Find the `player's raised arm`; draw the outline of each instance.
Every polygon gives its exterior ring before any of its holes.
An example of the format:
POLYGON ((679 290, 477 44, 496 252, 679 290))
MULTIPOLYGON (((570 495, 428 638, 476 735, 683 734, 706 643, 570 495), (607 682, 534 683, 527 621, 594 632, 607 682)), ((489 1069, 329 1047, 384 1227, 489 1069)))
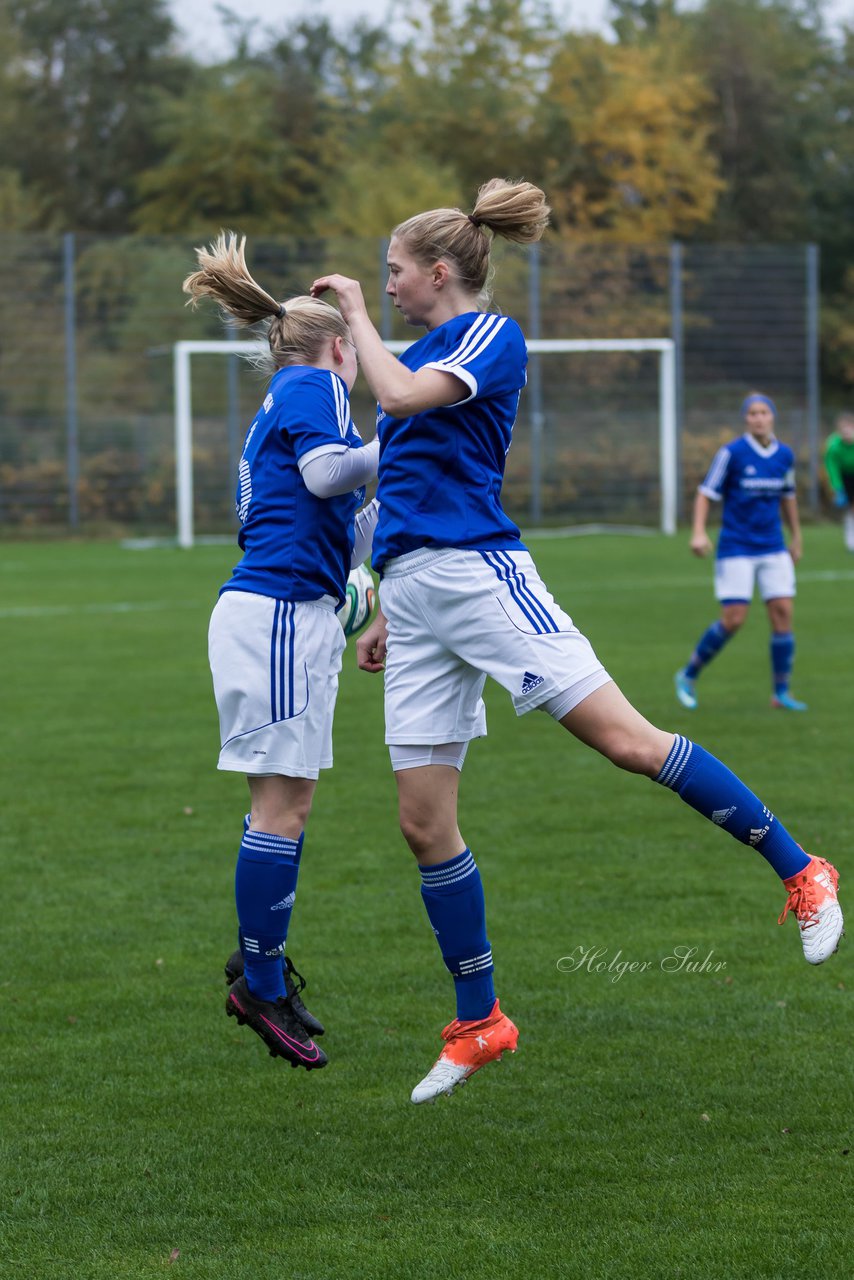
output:
POLYGON ((400 363, 386 347, 369 317, 359 281, 338 274, 332 274, 315 279, 311 287, 311 295, 317 297, 329 289, 335 293, 341 313, 346 319, 355 343, 363 373, 376 399, 386 413, 394 418, 403 418, 429 409, 455 404, 468 398, 469 390, 464 382, 452 374, 431 368, 421 368, 413 372, 400 363))

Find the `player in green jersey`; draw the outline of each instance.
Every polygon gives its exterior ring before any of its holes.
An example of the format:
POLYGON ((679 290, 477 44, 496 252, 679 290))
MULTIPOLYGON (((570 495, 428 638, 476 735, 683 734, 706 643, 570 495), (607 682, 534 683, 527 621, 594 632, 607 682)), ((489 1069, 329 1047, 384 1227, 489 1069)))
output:
POLYGON ((844 412, 837 418, 836 431, 827 438, 824 451, 825 468, 833 493, 834 505, 844 510, 843 526, 846 549, 854 553, 854 412, 844 412))

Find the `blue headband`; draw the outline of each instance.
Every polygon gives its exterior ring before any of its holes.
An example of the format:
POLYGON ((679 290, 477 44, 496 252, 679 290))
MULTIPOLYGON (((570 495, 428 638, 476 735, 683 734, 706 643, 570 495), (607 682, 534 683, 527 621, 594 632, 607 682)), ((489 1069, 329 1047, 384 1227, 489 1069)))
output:
POLYGON ((768 407, 776 419, 777 411, 774 402, 768 397, 761 394, 754 394, 749 396, 743 401, 740 412, 743 419, 745 418, 751 405, 758 402, 768 407))

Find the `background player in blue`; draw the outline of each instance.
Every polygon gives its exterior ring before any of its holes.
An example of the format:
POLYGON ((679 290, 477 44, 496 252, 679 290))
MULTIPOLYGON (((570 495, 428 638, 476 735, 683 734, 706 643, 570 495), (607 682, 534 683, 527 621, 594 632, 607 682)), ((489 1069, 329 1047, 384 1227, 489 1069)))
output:
POLYGON ((335 307, 307 296, 280 303, 254 282, 245 265, 244 240, 223 233, 209 250, 196 250, 199 267, 183 284, 192 301, 211 296, 239 324, 268 323, 270 388, 248 431, 239 465, 236 501, 241 527, 237 540, 244 554, 220 593, 209 624, 209 656, 222 734, 218 768, 247 774, 251 802, 237 860, 235 887, 240 947, 225 965, 230 989, 225 1010, 259 1034, 272 1053, 308 1070, 326 1065, 327 1058, 311 1037, 324 1031, 299 998, 303 983, 284 953, 307 822, 319 771, 332 765, 331 731, 344 638, 335 610, 343 602, 349 569, 368 555, 376 511, 374 502, 360 512, 365 482, 376 475, 378 442, 364 447, 350 415, 349 394, 357 375, 357 357, 347 324, 335 307))
MULTIPOLYGON (((542 237, 549 213, 542 191, 528 183, 496 179, 481 187, 472 214, 446 208, 417 215, 396 227, 389 242, 387 291, 406 321, 427 331, 398 361, 386 350, 368 315, 358 281, 331 274, 314 281, 312 293, 334 290, 358 348, 362 369, 379 403, 379 512, 372 563, 381 571, 380 612, 356 645, 363 670, 385 670, 386 737, 398 787, 401 829, 419 864, 423 902, 456 991, 457 1017, 443 1030, 444 1049, 411 1097, 417 1104, 451 1092, 482 1066, 516 1047, 518 1032, 496 1000, 481 875, 457 823, 458 785, 468 741, 486 733, 482 689, 488 673, 509 691, 518 714, 540 709, 623 769, 650 777, 765 857, 787 885, 786 912, 795 911, 807 960, 819 964, 835 951, 843 929, 833 866, 803 852, 779 821, 723 764, 686 738, 659 730, 631 706, 600 664, 590 644, 548 592, 516 528, 500 507, 500 489, 519 396, 525 383, 526 347, 515 321, 484 309, 492 233, 527 244, 542 237)), ((536 856, 535 836, 523 856, 536 856)))
POLYGON ((793 451, 774 437, 776 409, 771 399, 759 393, 750 393, 740 408, 747 432, 719 449, 695 498, 690 548, 696 556, 706 556, 713 548, 706 529, 711 502, 722 502, 722 518, 715 565, 715 594, 721 605, 721 617, 706 629, 688 662, 673 678, 679 703, 691 710, 697 707, 696 681, 702 671, 745 622, 757 582, 771 626, 770 657, 772 677, 772 706, 787 711, 807 711, 806 704, 793 698, 788 690, 796 647, 792 627, 795 586, 794 564, 801 558, 802 544, 795 486, 793 451), (782 524, 784 519, 791 533, 787 550, 782 524))

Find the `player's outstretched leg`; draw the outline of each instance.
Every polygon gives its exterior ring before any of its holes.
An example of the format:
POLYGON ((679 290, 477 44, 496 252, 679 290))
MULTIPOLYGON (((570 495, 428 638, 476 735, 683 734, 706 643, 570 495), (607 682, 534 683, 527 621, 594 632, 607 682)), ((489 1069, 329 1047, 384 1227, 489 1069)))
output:
POLYGON ((672 735, 651 725, 629 702, 612 681, 599 688, 559 718, 563 727, 610 759, 614 764, 631 772, 647 774, 654 782, 673 791, 699 814, 763 856, 781 880, 790 895, 797 891, 789 906, 798 919, 805 958, 814 965, 822 962, 834 953, 843 934, 843 916, 836 897, 837 871, 821 859, 812 859, 756 795, 718 759, 682 735, 672 735))
POLYGON ((654 781, 673 790, 695 810, 765 857, 782 881, 790 896, 780 918, 781 924, 790 909, 797 917, 805 958, 812 964, 820 964, 836 951, 844 931, 842 911, 837 899, 838 872, 829 862, 806 854, 776 817, 724 764, 701 747, 678 734, 664 764, 654 781))
POLYGON ((226 1002, 226 1014, 236 1017, 239 1025, 248 1025, 266 1044, 272 1056, 282 1057, 294 1067, 302 1066, 308 1070, 324 1067, 329 1059, 309 1036, 301 1020, 297 1017, 287 996, 282 996, 273 1001, 257 1000, 248 989, 245 976, 239 976, 232 984, 226 1002))
POLYGON ((432 1068, 413 1090, 410 1100, 415 1104, 433 1102, 442 1094, 450 1095, 474 1073, 490 1062, 499 1061, 505 1051, 515 1052, 518 1040, 518 1031, 512 1021, 502 1014, 497 998, 488 1018, 478 1021, 463 1021, 456 1019, 441 1031, 446 1044, 432 1068))
MULTIPOLYGON (((290 1001, 293 1011, 311 1036, 319 1036, 324 1034, 325 1029, 323 1025, 306 1007, 301 998, 301 992, 306 988, 306 981, 296 969, 290 957, 285 955, 282 962, 286 994, 290 1001)), ((244 973, 244 961, 242 952, 239 947, 229 957, 225 965, 226 982, 230 985, 244 973)))

